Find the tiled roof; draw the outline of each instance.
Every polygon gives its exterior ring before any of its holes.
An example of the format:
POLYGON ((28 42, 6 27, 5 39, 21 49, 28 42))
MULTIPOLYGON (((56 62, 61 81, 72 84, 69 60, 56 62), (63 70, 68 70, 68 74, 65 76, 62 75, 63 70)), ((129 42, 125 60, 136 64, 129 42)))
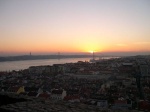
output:
POLYGON ((63 90, 57 89, 53 90, 52 89, 52 94, 62 94, 63 90))
POLYGON ((40 96, 37 97, 49 98, 50 96, 51 95, 45 92, 38 95, 40 96))
POLYGON ((24 88, 25 92, 29 92, 33 91, 37 92, 39 88, 33 87, 26 87, 24 88))
POLYGON ((31 96, 37 96, 38 93, 36 92, 30 92, 26 95, 31 96))

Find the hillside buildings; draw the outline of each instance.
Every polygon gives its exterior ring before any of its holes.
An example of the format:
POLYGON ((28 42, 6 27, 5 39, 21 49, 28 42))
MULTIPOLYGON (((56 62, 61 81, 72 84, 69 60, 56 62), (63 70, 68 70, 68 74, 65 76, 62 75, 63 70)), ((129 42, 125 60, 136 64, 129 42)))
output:
POLYGON ((13 71, 9 73, 0 73, 0 81, 1 79, 0 88, 1 93, 13 93, 18 94, 25 97, 30 97, 38 99, 44 98, 42 99, 52 100, 65 101, 75 103, 73 102, 96 106, 99 108, 117 110, 115 109, 128 110, 150 110, 150 68, 150 56, 140 56, 142 57, 136 56, 138 57, 131 57, 103 60, 94 63, 86 62, 82 62, 80 61, 76 63, 56 64, 52 66, 47 65, 45 66, 39 66, 29 67, 29 69, 21 71, 13 71))

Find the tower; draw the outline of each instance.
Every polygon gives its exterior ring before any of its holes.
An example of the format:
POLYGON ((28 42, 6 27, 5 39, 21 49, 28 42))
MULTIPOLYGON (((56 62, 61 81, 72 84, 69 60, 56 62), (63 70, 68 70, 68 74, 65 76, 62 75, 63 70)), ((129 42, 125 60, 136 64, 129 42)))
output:
POLYGON ((58 61, 60 58, 60 52, 58 52, 58 61))
POLYGON ((95 59, 94 54, 94 50, 93 53, 93 60, 95 60, 94 57, 95 59))

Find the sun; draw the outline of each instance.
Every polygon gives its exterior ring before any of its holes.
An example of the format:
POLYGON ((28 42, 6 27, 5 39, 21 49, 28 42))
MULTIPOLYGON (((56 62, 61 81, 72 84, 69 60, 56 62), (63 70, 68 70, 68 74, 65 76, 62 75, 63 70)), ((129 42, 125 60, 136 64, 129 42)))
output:
POLYGON ((93 50, 88 51, 91 53, 92 53, 96 52, 93 50))
POLYGON ((84 42, 86 43, 83 42, 82 44, 78 46, 81 50, 81 51, 90 53, 94 54, 93 53, 102 51, 102 46, 96 42, 84 42))

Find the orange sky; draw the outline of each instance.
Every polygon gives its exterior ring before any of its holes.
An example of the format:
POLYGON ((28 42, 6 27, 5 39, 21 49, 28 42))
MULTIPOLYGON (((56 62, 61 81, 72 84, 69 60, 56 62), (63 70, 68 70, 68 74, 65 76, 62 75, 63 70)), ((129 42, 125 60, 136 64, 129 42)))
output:
POLYGON ((51 1, 43 0, 36 0, 28 1, 24 0, 20 1, 16 0, 14 1, 1 1, 0 6, 1 7, 0 14, 0 32, 0 53, 25 53, 34 52, 38 53, 65 52, 87 52, 91 51, 102 52, 143 52, 150 52, 150 13, 150 1, 146 0, 143 1, 139 0, 122 0, 124 1, 117 0, 111 1, 113 0, 77 0, 73 1, 67 0, 49 0, 51 1))

